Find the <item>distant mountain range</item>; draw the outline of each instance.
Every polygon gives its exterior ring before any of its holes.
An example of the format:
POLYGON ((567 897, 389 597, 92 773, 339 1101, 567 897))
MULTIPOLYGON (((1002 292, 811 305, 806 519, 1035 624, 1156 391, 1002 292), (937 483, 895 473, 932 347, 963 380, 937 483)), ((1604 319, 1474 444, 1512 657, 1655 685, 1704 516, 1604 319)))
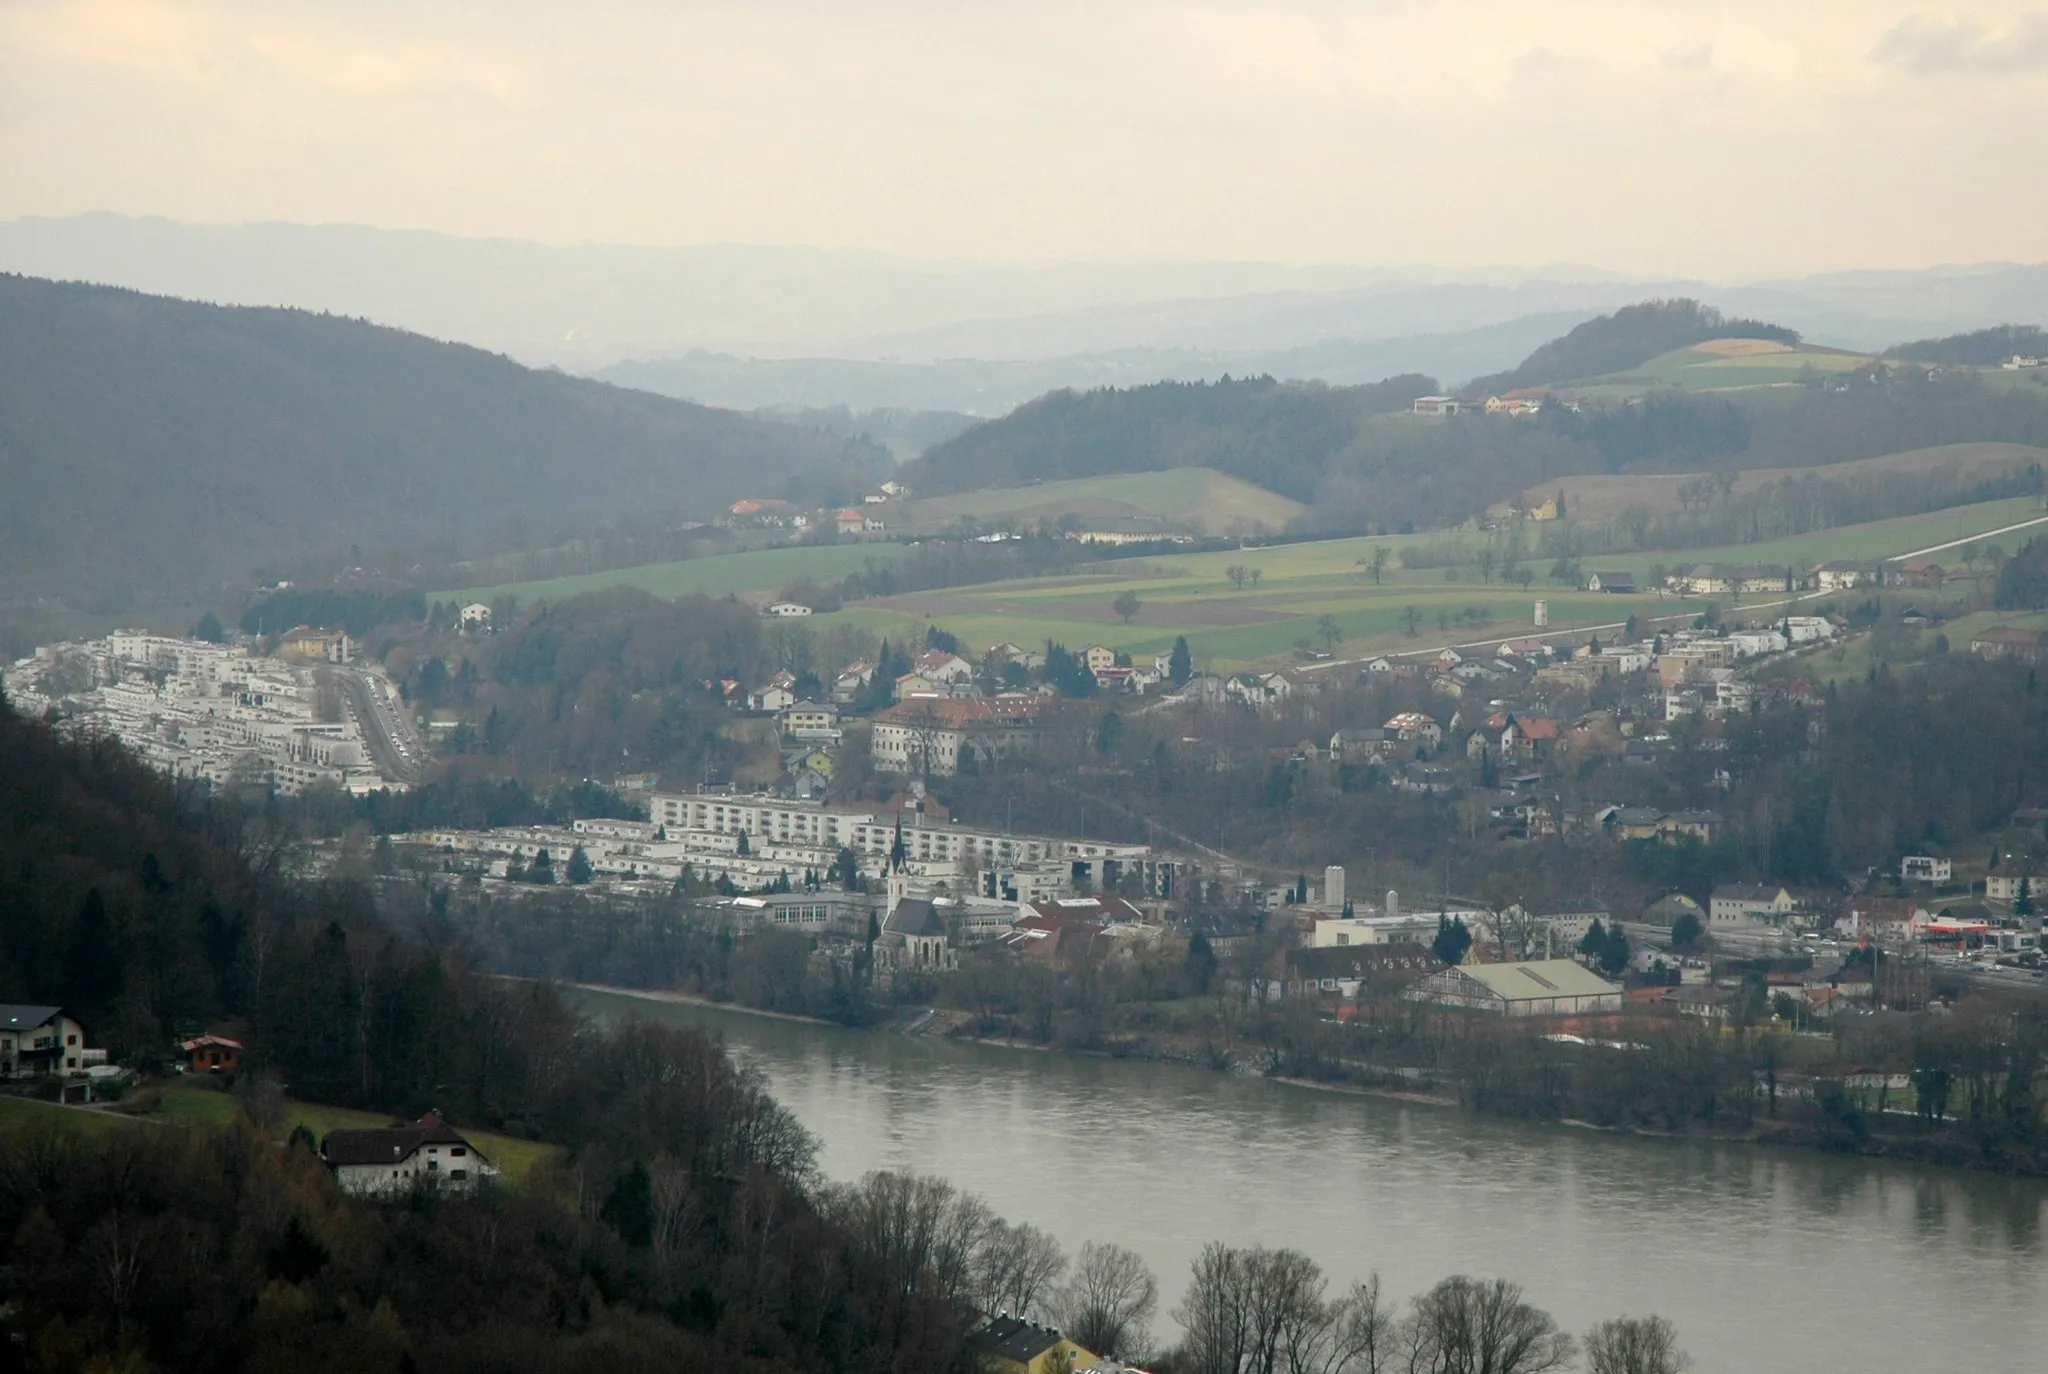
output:
POLYGON ((1900 271, 1850 271, 1750 283, 1639 279, 1573 266, 1479 272, 1244 263, 988 265, 803 248, 724 245, 683 248, 557 246, 346 226, 249 225, 210 227, 106 215, 0 222, 0 270, 111 284, 216 303, 290 306, 360 317, 591 374, 631 361, 614 379, 715 405, 932 409, 997 414, 1046 389, 1255 374, 1350 383, 1418 370, 1451 382, 1508 368, 1538 342, 1594 315, 1645 299, 1685 296, 1790 327, 1815 343, 1865 350, 2007 322, 2048 322, 2048 266, 1999 264, 1900 271))
POLYGON ((268 562, 360 548, 366 561, 389 551, 429 549, 442 556, 575 530, 658 527, 712 516, 743 495, 799 491, 816 500, 844 500, 890 462, 880 447, 809 426, 783 425, 523 366, 492 354, 356 321, 295 311, 202 306, 120 290, 0 275, 0 604, 42 602, 109 615, 223 594, 268 562))

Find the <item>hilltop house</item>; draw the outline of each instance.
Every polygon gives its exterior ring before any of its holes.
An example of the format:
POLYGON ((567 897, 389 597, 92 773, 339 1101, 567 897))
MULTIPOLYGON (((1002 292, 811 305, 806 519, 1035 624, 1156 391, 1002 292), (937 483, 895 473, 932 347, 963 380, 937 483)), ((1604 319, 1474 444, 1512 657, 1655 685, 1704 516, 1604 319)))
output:
POLYGON ((60 1007, 48 1005, 0 1004, 0 1079, 55 1077, 84 1072, 88 1062, 83 1027, 60 1007))
POLYGON ((418 1185, 433 1185, 461 1191, 473 1190, 482 1179, 497 1177, 498 1169, 463 1136, 431 1111, 411 1125, 378 1129, 329 1131, 319 1150, 343 1191, 352 1195, 374 1197, 406 1193, 418 1185))
POLYGON ((1039 698, 1025 694, 1001 694, 988 698, 932 696, 910 697, 875 717, 870 739, 870 751, 875 768, 885 771, 949 777, 958 771, 965 751, 981 758, 1003 757, 1027 746, 1034 740, 1039 698))

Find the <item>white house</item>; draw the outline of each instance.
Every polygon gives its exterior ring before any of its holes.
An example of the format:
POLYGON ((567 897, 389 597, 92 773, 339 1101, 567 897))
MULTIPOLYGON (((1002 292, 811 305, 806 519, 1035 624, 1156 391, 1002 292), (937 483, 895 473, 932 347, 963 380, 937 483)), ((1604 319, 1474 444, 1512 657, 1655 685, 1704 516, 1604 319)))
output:
POLYGON ((0 1079, 57 1077, 84 1072, 88 1064, 83 1027, 59 1006, 0 1004, 0 1079))
POLYGON ((1901 865, 1901 878, 1908 881, 1944 883, 1952 880, 1952 861, 1945 857, 1914 855, 1903 858, 1901 865))
POLYGON ((492 612, 489 606, 479 602, 462 606, 459 612, 460 625, 464 630, 489 628, 492 621, 492 612))
POLYGON ((319 1149, 343 1191, 352 1195, 374 1197, 407 1193, 421 1185, 471 1192, 483 1179, 497 1177, 499 1170, 463 1136, 432 1112, 411 1126, 328 1132, 319 1149))
POLYGON ((2044 890, 2044 875, 2029 869, 2017 869, 1989 875, 1986 880, 1986 896, 1989 900, 2005 902, 2017 901, 2022 882, 2027 884, 2029 897, 2044 905, 2048 905, 2048 892, 2044 890))
POLYGON ((763 613, 770 618, 791 618, 808 617, 813 614, 813 608, 799 603, 784 601, 770 604, 763 613))
POLYGON ((913 662, 912 671, 916 676, 933 685, 950 688, 972 685, 974 675, 973 665, 959 655, 943 650, 931 650, 922 654, 913 662))
POLYGON ((1794 901, 1789 890, 1781 886, 1749 884, 1724 884, 1714 889, 1709 903, 1709 925, 1714 928, 1783 924, 1793 909, 1794 901))

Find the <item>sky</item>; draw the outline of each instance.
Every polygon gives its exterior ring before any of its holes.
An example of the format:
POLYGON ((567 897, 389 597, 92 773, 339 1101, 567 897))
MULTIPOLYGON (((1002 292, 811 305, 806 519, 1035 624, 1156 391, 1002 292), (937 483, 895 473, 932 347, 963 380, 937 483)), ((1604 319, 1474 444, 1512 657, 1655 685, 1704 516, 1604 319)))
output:
POLYGON ((1626 272, 1732 279, 1837 269, 2048 257, 2048 9, 1988 2, 1957 10, 1889 0, 1217 0, 1213 2, 925 0, 693 2, 470 0, 0 0, 0 218, 105 210, 202 222, 343 222, 554 242, 803 244, 992 262, 1214 260, 1468 267, 1577 263, 1626 272))

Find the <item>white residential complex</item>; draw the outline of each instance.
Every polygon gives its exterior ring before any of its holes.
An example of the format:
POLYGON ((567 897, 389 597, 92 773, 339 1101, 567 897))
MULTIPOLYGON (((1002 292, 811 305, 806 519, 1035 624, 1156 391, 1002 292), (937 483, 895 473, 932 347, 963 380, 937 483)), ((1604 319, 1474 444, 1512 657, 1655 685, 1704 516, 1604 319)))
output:
POLYGON ((7 698, 17 712, 35 718, 54 712, 68 730, 113 735, 140 758, 175 777, 225 784, 267 786, 290 795, 324 783, 355 794, 403 786, 375 768, 347 693, 318 681, 320 673, 352 672, 367 682, 366 690, 391 701, 389 684, 361 669, 336 669, 332 655, 306 656, 303 662, 253 656, 242 647, 122 631, 98 640, 44 646, 0 675, 7 698))
POLYGON ((565 827, 509 828, 491 831, 426 831, 393 839, 448 854, 466 856, 481 872, 502 876, 510 864, 524 868, 545 848, 555 874, 562 874, 571 851, 581 846, 597 877, 629 883, 638 880, 672 885, 686 870, 703 881, 725 877, 741 889, 759 889, 785 878, 800 885, 808 875, 826 878, 844 850, 853 850, 865 875, 883 877, 900 828, 905 868, 919 886, 1025 902, 1055 899, 1081 888, 1112 891, 1134 876, 1148 893, 1167 896, 1184 870, 1184 861, 1146 845, 1010 834, 932 821, 917 813, 859 809, 720 790, 652 794, 648 822, 590 819, 565 827))

